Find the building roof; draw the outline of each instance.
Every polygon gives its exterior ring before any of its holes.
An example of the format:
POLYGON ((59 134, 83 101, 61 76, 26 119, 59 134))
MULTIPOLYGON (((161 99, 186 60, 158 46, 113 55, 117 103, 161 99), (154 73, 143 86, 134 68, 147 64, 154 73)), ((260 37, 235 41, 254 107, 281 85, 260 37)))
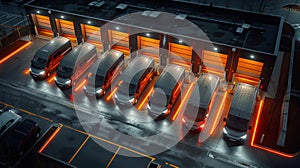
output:
POLYGON ((126 1, 118 0, 107 0, 101 1, 89 0, 83 1, 63 0, 37 0, 29 3, 25 6, 40 9, 52 10, 58 14, 61 13, 79 15, 106 21, 122 17, 116 21, 140 27, 152 29, 159 31, 165 31, 186 36, 208 40, 207 36, 212 42, 255 51, 273 55, 277 55, 279 45, 283 21, 281 17, 224 8, 219 7, 215 7, 177 0, 167 0, 163 1, 155 0, 151 1, 137 0, 126 1), (196 29, 186 21, 191 21, 205 33, 207 37, 197 33, 196 29), (135 19, 131 19, 132 16, 125 16, 137 12, 144 12, 140 14, 135 19), (166 14, 171 12, 173 15, 166 14), (161 11, 162 13, 153 11, 161 11), (190 31, 185 31, 187 29, 190 31))

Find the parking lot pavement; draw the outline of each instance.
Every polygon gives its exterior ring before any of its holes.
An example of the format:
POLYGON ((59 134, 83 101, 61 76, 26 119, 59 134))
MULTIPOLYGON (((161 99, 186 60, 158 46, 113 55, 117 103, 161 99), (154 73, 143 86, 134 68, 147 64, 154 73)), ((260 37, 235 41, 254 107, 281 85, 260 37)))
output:
POLYGON ((152 159, 145 157, 138 157, 138 154, 137 157, 126 157, 126 155, 128 155, 132 156, 133 154, 132 152, 127 150, 121 149, 116 153, 115 154, 113 159, 112 157, 111 164, 107 167, 110 168, 118 168, 129 167, 133 167, 146 168, 146 167, 151 160, 152 162, 152 159))
POLYGON ((126 147, 115 144, 111 142, 88 134, 71 128, 62 126, 61 130, 56 135, 50 142, 44 149, 41 153, 45 154, 60 161, 71 164, 78 167, 85 167, 89 164, 89 167, 110 167, 114 168, 123 167, 132 167, 136 166, 141 167, 146 167, 149 162, 155 158, 145 155, 133 150, 126 147))
POLYGON ((72 130, 65 127, 62 127, 58 134, 55 137, 46 147, 43 152, 42 150, 41 152, 57 159, 68 163, 69 161, 80 146, 87 137, 89 135, 82 134, 78 132, 72 130))
POLYGON ((95 138, 89 138, 85 144, 70 163, 75 166, 80 167, 99 167, 103 168, 107 166, 114 154, 112 151, 116 152, 118 148, 117 146, 106 143, 107 144, 103 144, 103 141, 101 141, 95 138), (105 148, 102 147, 102 145, 105 145, 105 148), (111 150, 111 151, 108 150, 106 149, 111 149, 111 150), (98 144, 101 143, 101 146, 98 144))
MULTIPOLYGON (((131 164, 136 162, 136 164, 146 167, 146 165, 152 160, 154 160, 154 158, 146 155, 139 152, 126 147, 122 146, 101 138, 86 133, 68 126, 62 126, 58 133, 55 136, 49 143, 42 144, 39 150, 44 149, 40 152, 65 163, 69 163, 73 165, 78 167, 82 167, 88 165, 91 167, 106 167, 110 165, 110 167, 115 167, 118 165, 125 165, 129 167, 131 164), (127 163, 128 160, 133 160, 134 162, 127 163)), ((19 114, 24 118, 31 119, 39 123, 41 127, 41 133, 43 134, 52 124, 52 120, 45 117, 22 109, 17 109, 19 110, 18 114, 19 114)), ((8 106, 5 108, 14 108, 13 106, 3 103, 8 106)))
MULTIPOLYGON (((13 167, 21 161, 27 154, 31 152, 32 148, 28 149, 28 151, 25 151, 22 157, 12 158, 9 155, 9 153, 7 147, 7 136, 10 134, 8 133, 1 137, 0 140, 0 162, 9 167, 11 166, 13 167)), ((49 128, 52 124, 51 120, 46 120, 32 113, 22 110, 15 110, 16 113, 21 116, 23 121, 26 119, 30 119, 38 123, 41 129, 40 135, 43 135, 49 128)), ((6 110, 14 108, 6 103, 6 110)), ((1 168, 1 163, 0 166, 1 168)))
MULTIPOLYGON (((71 116, 77 115, 72 104, 71 104, 65 91, 56 87, 54 81, 50 82, 48 80, 38 81, 33 80, 29 74, 25 74, 25 70, 28 70, 32 58, 36 50, 47 42, 46 40, 38 39, 34 39, 32 45, 18 53, 13 57, 0 65, 1 75, 0 73, 1 82, 6 84, 5 85, 1 84, 3 92, 5 92, 5 96, 1 95, 0 98, 5 99, 10 96, 8 103, 9 102, 17 106, 23 107, 25 101, 26 102, 34 99, 37 104, 26 105, 26 109, 30 109, 35 112, 31 115, 49 121, 45 116, 33 107, 42 105, 48 106, 49 102, 56 105, 63 106, 55 108, 61 110, 60 114, 71 116), (23 102, 18 104, 17 101, 23 102), (21 99, 15 98, 16 96, 21 99)), ((133 136, 139 136, 148 135, 152 129, 157 128, 158 127, 141 127, 139 123, 135 123, 129 120, 123 119, 118 107, 112 102, 105 101, 105 97, 92 103, 84 94, 82 89, 75 94, 82 95, 83 106, 86 108, 82 110, 95 110, 101 114, 108 123, 114 126, 119 132, 126 133, 133 136)), ((213 133, 207 141, 201 145, 196 143, 182 142, 188 146, 192 146, 197 150, 199 146, 204 150, 207 146, 213 149, 226 149, 220 154, 231 155, 234 153, 234 158, 238 160, 245 160, 245 155, 250 156, 248 153, 256 153, 245 144, 246 148, 242 147, 242 151, 235 151, 224 142, 221 135, 224 123, 220 120, 227 115, 228 109, 230 107, 230 103, 225 103, 225 110, 221 110, 221 111, 217 118, 216 114, 222 100, 223 93, 219 92, 217 100, 213 107, 215 113, 211 113, 210 118, 215 121, 215 127, 207 125, 207 128, 212 128, 213 133)), ((55 154, 61 157, 63 151, 69 152, 68 157, 64 158, 65 162, 79 163, 81 152, 91 147, 85 146, 90 144, 90 138, 87 139, 87 134, 83 132, 84 136, 74 146, 60 149, 52 149, 57 150, 55 154), (73 160, 70 159, 74 156, 73 160)), ((111 132, 105 127, 101 128, 106 129, 105 133, 99 132, 97 136, 116 143, 147 154, 147 149, 138 146, 137 143, 128 140, 124 141, 124 139, 111 136, 111 132)), ((180 131, 169 132, 168 138, 155 140, 155 142, 147 141, 150 146, 165 144, 170 139, 180 136, 180 131)), ((86 125, 90 124, 92 120, 98 123, 98 118, 85 113, 84 122, 86 125)), ((172 114, 167 119, 162 122, 150 122, 157 126, 160 124, 164 126, 163 129, 168 127, 168 121, 172 121, 172 114), (167 126, 163 124, 167 122, 167 126)), ((177 119, 178 129, 182 127, 180 120, 184 110, 183 107, 178 114, 177 119)), ((250 160, 256 162, 260 162, 260 158, 255 155, 251 155, 250 160)), ((185 96, 189 85, 187 83, 184 87, 182 96, 185 96)), ((174 107, 173 111, 179 108, 179 100, 174 107)), ((72 127, 72 124, 67 124, 63 121, 56 120, 52 118, 55 121, 63 123, 72 127)), ((182 153, 187 153, 190 151, 182 150, 182 153)), ((146 125, 151 123, 146 121, 146 125)), ((170 159, 171 163, 175 160, 170 159)), ((80 126, 79 130, 83 130, 80 126)), ((117 149, 120 145, 116 145, 117 149)), ((268 165, 264 163, 260 165, 268 165)), ((69 138, 73 141, 72 137, 69 138)), ((191 157, 195 159, 193 155, 191 157)), ((137 110, 133 112, 138 112, 137 110)), ((218 152, 218 150, 213 150, 218 152)))
POLYGON ((19 52, 20 52, 31 44, 31 42, 20 40, 17 41, 13 44, 6 47, 1 51, 0 56, 0 64, 2 64, 14 56, 19 52))

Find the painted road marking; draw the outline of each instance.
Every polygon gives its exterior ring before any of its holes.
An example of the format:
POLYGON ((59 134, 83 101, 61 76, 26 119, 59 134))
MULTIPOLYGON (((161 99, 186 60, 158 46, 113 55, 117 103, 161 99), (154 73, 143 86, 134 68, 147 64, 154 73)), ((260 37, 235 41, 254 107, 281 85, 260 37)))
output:
MULTIPOLYGON (((92 137, 107 143, 117 146, 119 150, 122 148, 126 150, 130 151, 137 154, 150 159, 153 161, 157 159, 155 158, 150 156, 142 153, 133 149, 131 149, 127 147, 123 146, 108 140, 102 138, 77 129, 70 126, 59 123, 60 127, 64 126, 65 127, 72 130, 88 136, 85 141, 77 150, 74 155, 69 161, 69 163, 71 163, 78 153, 86 143, 87 140, 92 137)), ((13 106, 3 102, 0 102, 1 103, 5 104, 5 105, 16 109, 20 111, 30 115, 39 117, 39 118, 52 122, 54 121, 50 119, 34 113, 28 111, 20 108, 17 108, 13 106)), ((176 167, 179 167, 177 166, 173 165, 176 167)), ((168 164, 171 165, 173 164, 168 164)))
POLYGON ((90 135, 87 136, 87 137, 80 146, 71 158, 68 163, 71 163, 77 155, 79 152, 89 139, 90 137, 90 135))
POLYGON ((112 162, 115 158, 117 154, 121 148, 120 145, 114 154, 109 162, 106 167, 107 168, 111 165, 112 162))

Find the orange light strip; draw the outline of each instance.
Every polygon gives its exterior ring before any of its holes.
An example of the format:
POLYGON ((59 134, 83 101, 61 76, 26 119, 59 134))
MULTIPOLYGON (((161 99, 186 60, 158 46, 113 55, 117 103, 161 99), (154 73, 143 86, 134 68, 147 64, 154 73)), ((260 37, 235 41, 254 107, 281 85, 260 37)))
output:
POLYGON ((39 34, 43 35, 44 34, 51 36, 53 36, 52 30, 51 32, 47 31, 39 30, 39 34))
POLYGON ((56 74, 55 74, 49 78, 48 83, 52 83, 54 80, 56 76, 56 74))
POLYGON ((22 50, 29 46, 32 42, 28 42, 26 43, 22 46, 13 52, 8 55, 2 59, 0 60, 0 64, 1 64, 9 59, 22 50))
POLYGON ((119 87, 115 87, 111 93, 107 96, 106 100, 109 101, 116 92, 118 88, 119 87))
POLYGON ((109 101, 116 92, 118 88, 118 86, 120 86, 123 82, 123 80, 121 80, 111 93, 106 97, 106 100, 109 101))
POLYGON ((250 145, 253 147, 267 151, 278 155, 290 158, 297 156, 294 154, 287 154, 270 148, 261 146, 259 145, 254 144, 254 142, 255 138, 258 125, 258 124, 262 110, 263 102, 263 100, 261 100, 259 106, 258 112, 255 123, 254 128, 253 134, 250 145))
POLYGON ((251 82, 249 83, 254 83, 258 84, 258 81, 253 80, 242 77, 237 77, 235 78, 242 81, 251 82))
MULTIPOLYGON (((209 73, 213 73, 223 75, 225 74, 217 71, 206 69, 207 72, 209 73)), ((206 70, 204 70, 204 71, 205 71, 206 70)))
POLYGON ((79 152, 83 147, 89 139, 90 137, 90 135, 87 136, 87 137, 76 151, 69 161, 67 162, 70 163, 71 163, 78 154, 79 152))
POLYGON ((251 147, 254 143, 255 137, 256 135, 257 127, 260 116, 262 110, 263 100, 261 100, 259 105, 259 109, 258 110, 256 119, 254 127, 252 139, 250 145, 251 143, 251 147))
POLYGON ((80 88, 84 86, 87 80, 85 79, 75 88, 75 92, 77 92, 80 88))
POLYGON ((177 117, 182 106, 190 94, 191 91, 193 86, 195 83, 191 84, 186 93, 178 108, 177 107, 176 111, 171 120, 174 121, 177 117))
POLYGON ((42 153, 47 146, 48 146, 50 142, 54 139, 61 129, 62 125, 60 125, 50 137, 42 147, 40 148, 39 153, 42 153))
POLYGON ((150 90, 141 102, 139 106, 138 105, 138 110, 141 110, 142 106, 143 107, 145 103, 148 99, 152 92, 154 88, 153 86, 150 90))
POLYGON ((256 148, 264 150, 275 154, 289 158, 295 157, 297 155, 295 154, 287 154, 273 149, 266 147, 261 147, 263 146, 252 144, 254 145, 250 145, 256 148))
POLYGON ((24 69, 24 74, 27 75, 31 72, 29 71, 31 70, 27 69, 25 71, 24 69))
POLYGON ((173 60, 172 63, 175 64, 185 67, 191 66, 190 65, 190 63, 188 62, 181 62, 173 60))
POLYGON ((219 107, 216 118, 215 119, 211 128, 210 135, 212 135, 214 131, 214 127, 215 127, 217 123, 217 119, 218 119, 221 113, 221 109, 222 110, 227 96, 227 92, 226 91, 221 102, 221 105, 219 107))

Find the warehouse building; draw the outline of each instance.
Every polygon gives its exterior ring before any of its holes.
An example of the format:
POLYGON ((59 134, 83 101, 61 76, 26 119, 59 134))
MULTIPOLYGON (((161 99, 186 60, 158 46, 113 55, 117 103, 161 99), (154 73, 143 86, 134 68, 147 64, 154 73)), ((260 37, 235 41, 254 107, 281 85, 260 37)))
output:
POLYGON ((103 52, 111 48, 124 52, 127 58, 133 58, 138 54, 145 55, 154 58, 158 66, 163 67, 170 63, 177 64, 186 67, 187 71, 190 71, 196 74, 200 72, 207 72, 215 74, 219 76, 226 81, 231 82, 242 82, 251 84, 257 86, 262 90, 266 91, 268 87, 276 59, 279 53, 279 47, 283 24, 282 17, 268 15, 199 4, 177 0, 166 0, 162 2, 157 0, 150 1, 136 0, 127 1, 117 0, 87 0, 83 1, 63 0, 36 0, 28 2, 25 6, 28 18, 31 23, 31 28, 32 34, 50 38, 60 35, 71 39, 74 44, 78 44, 84 41, 91 43, 97 46, 98 50, 103 52), (192 33, 193 27, 188 30, 187 21, 191 22, 205 33, 206 37, 199 36, 192 33), (179 37, 175 33, 179 31, 179 27, 183 27, 188 31, 180 32, 179 37), (130 17, 130 13, 140 12, 134 18, 130 17), (142 20, 145 22, 138 22, 135 20, 142 20))

